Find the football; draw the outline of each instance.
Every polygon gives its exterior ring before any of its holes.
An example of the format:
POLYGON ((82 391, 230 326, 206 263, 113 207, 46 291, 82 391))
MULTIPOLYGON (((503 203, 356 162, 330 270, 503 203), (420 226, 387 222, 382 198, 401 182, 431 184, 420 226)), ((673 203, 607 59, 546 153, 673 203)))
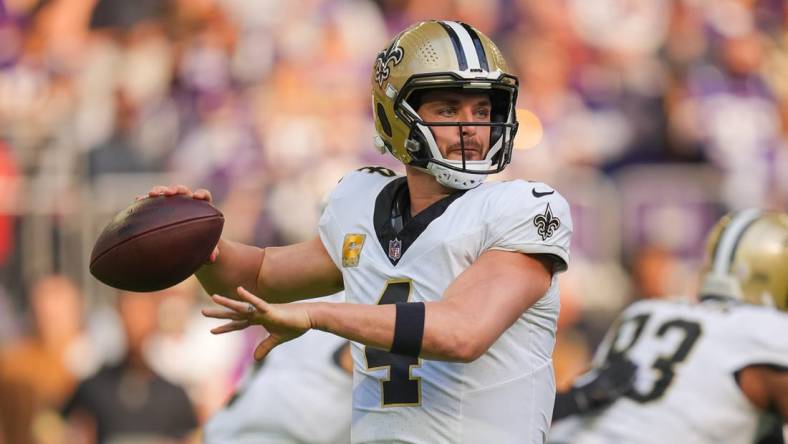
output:
POLYGON ((223 214, 208 202, 185 196, 161 197, 141 199, 115 216, 98 237, 92 251, 90 261, 90 273, 100 281, 114 288, 138 292, 151 292, 170 287, 186 279, 208 260, 221 235, 224 222, 223 214))

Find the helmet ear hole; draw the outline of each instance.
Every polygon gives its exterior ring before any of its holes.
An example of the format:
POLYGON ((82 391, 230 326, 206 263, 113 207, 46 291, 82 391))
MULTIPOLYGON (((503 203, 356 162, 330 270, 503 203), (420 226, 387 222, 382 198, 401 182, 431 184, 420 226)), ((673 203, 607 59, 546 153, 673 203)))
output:
POLYGON ((424 90, 416 90, 408 96, 406 100, 413 110, 417 113, 423 101, 423 97, 425 92, 424 90))
MULTIPOLYGON (((417 159, 427 159, 432 157, 429 152, 429 144, 424 134, 419 130, 417 126, 413 126, 406 142, 406 146, 409 152, 417 159)), ((425 161, 423 165, 427 165, 425 161)))
POLYGON ((384 132, 388 137, 392 137, 393 134, 391 125, 388 119, 384 108, 382 104, 378 102, 376 105, 376 113, 379 120, 382 128, 384 132))

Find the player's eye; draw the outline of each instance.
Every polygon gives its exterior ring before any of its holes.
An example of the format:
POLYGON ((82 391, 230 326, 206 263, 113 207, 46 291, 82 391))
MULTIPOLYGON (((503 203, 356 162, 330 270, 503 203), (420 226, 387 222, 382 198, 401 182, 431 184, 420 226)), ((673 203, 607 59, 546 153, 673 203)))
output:
POLYGON ((480 107, 475 110, 474 114, 477 119, 482 119, 486 120, 490 118, 491 111, 489 107, 480 107))
POLYGON ((457 110, 456 107, 450 106, 439 107, 437 114, 442 117, 453 117, 457 114, 457 110))

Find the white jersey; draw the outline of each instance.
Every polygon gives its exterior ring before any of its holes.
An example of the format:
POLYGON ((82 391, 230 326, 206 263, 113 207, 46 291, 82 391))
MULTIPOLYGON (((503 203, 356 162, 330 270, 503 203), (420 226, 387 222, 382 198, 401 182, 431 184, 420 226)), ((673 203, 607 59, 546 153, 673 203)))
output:
MULTIPOLYGON (((519 181, 483 184, 477 188, 453 194, 414 216, 398 233, 393 230, 391 212, 396 193, 405 191, 405 178, 385 169, 368 167, 346 175, 333 192, 319 224, 320 236, 333 261, 342 271, 347 302, 370 304, 438 301, 455 278, 487 250, 502 250, 553 256, 557 272, 565 269, 569 259, 571 221, 567 203, 559 194, 544 184, 519 181)), ((482 357, 470 363, 444 362, 396 355, 353 343, 354 373, 352 443, 379 442, 439 443, 541 443, 545 441, 554 402, 555 385, 551 357, 553 351, 559 304, 557 279, 554 275, 550 289, 501 336, 482 357)))
MULTIPOLYGON (((250 369, 236 394, 226 407, 215 414, 204 427, 204 444, 347 444, 350 432, 352 377, 336 362, 338 350, 348 342, 344 339, 328 333, 312 330, 297 339, 278 346, 264 360, 262 367, 250 369)), ((336 301, 338 297, 332 296, 329 300, 336 301)))
POLYGON ((569 418, 556 423, 550 433, 550 443, 595 444, 600 443, 694 443, 752 443, 755 439, 760 413, 749 401, 737 385, 736 372, 752 364, 768 364, 788 367, 788 315, 772 308, 729 302, 709 301, 694 303, 662 300, 638 302, 627 308, 610 330, 595 358, 597 364, 615 355, 624 355, 638 365, 635 386, 631 392, 597 413, 569 418))

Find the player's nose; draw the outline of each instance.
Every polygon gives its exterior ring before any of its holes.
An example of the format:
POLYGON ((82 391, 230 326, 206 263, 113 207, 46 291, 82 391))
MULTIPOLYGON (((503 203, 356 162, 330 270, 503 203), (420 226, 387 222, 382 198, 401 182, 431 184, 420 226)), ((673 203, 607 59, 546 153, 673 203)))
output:
POLYGON ((464 138, 475 136, 477 132, 477 126, 464 124, 462 127, 461 136, 464 138))
MULTIPOLYGON (((464 106, 460 109, 459 116, 459 120, 462 122, 472 122, 475 120, 474 111, 472 106, 464 106)), ((478 127, 473 125, 462 125, 462 136, 466 137, 469 136, 473 136, 476 134, 478 127)))

